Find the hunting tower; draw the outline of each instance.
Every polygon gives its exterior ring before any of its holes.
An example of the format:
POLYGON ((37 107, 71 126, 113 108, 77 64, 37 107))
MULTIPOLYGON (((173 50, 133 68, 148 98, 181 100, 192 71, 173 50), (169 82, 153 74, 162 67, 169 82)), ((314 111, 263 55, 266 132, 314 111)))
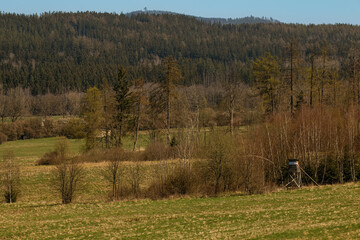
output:
POLYGON ((288 163, 289 181, 286 185, 287 188, 291 188, 295 187, 300 188, 302 184, 301 169, 299 163, 300 162, 296 159, 288 159, 288 163))

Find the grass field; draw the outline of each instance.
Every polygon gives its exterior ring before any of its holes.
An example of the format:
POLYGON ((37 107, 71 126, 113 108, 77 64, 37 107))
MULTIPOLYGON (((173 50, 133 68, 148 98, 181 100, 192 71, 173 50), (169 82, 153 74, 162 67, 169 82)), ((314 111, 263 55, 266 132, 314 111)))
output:
MULTIPOLYGON (((35 157, 40 158, 46 152, 53 151, 56 143, 57 139, 56 137, 49 137, 51 138, 32 139, 13 141, 6 142, 0 145, 0 156, 2 156, 5 151, 14 151, 15 157, 22 158, 31 158, 35 157)), ((69 139, 70 145, 70 150, 72 154, 78 154, 82 152, 85 143, 85 139, 69 139)), ((146 147, 149 143, 149 136, 150 135, 146 134, 139 135, 138 146, 137 148, 142 148, 146 147)), ((131 136, 125 138, 123 143, 123 147, 127 149, 132 150, 133 146, 133 141, 131 136)))
POLYGON ((341 186, 328 186, 317 188, 307 188, 291 192, 283 191, 271 194, 248 196, 226 196, 214 198, 184 199, 163 200, 159 201, 144 200, 121 202, 78 202, 68 205, 52 204, 36 202, 32 203, 0 204, 0 239, 112 239, 141 239, 250 239, 356 239, 360 238, 360 184, 348 184, 341 186))
MULTIPOLYGON (((59 196, 52 189, 50 182, 51 172, 54 166, 35 166, 35 161, 45 152, 52 149, 55 139, 49 139, 27 140, 7 143, 0 146, 0 153, 9 148, 13 150, 21 164, 21 180, 22 192, 18 202, 14 204, 0 203, 0 239, 310 239, 360 239, 360 183, 306 188, 290 191, 280 190, 276 192, 262 195, 244 196, 240 194, 224 196, 213 198, 192 198, 172 199, 155 201, 149 200, 137 200, 117 202, 108 202, 107 197, 109 186, 102 174, 105 163, 86 163, 84 167, 86 174, 83 190, 78 193, 74 203, 67 205, 61 205, 59 196)), ((150 178, 158 166, 158 162, 145 162, 143 166, 143 185, 150 178)), ((72 148, 74 152, 79 151, 82 142, 72 141, 72 148)), ((128 167, 132 163, 124 163, 124 167, 128 167)))
MULTIPOLYGON (((55 146, 56 140, 57 138, 53 137, 51 138, 31 139, 25 140, 11 141, 3 143, 0 147, 0 153, 1 157, 5 151, 13 151, 15 156, 19 158, 25 158, 30 159, 35 157, 40 158, 46 152, 53 151, 55 146)), ((70 151, 74 154, 79 154, 85 141, 81 139, 70 139, 70 151)))

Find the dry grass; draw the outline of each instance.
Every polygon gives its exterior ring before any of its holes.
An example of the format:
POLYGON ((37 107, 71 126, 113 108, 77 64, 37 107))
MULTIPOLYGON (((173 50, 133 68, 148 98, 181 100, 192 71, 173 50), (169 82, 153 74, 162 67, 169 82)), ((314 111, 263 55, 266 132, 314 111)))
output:
POLYGON ((116 238, 137 239, 141 238, 154 239, 245 239, 253 238, 258 239, 315 239, 320 238, 355 239, 360 237, 360 213, 359 208, 360 184, 347 184, 340 186, 326 186, 318 188, 307 188, 289 192, 285 191, 269 194, 249 196, 228 196, 198 199, 194 198, 156 201, 146 200, 120 202, 92 201, 82 201, 69 205, 51 204, 43 202, 7 204, 1 204, 0 226, 0 239, 7 239, 54 239, 104 239, 116 238))

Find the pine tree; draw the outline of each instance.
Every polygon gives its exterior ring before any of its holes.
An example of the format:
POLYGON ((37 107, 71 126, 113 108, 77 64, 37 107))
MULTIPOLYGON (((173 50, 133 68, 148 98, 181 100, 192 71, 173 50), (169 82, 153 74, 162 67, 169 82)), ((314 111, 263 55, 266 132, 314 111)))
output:
POLYGON ((122 146, 122 138, 125 134, 129 124, 130 116, 131 105, 133 100, 132 95, 130 91, 130 83, 128 79, 126 70, 122 67, 119 68, 117 80, 115 87, 114 87, 116 103, 116 122, 114 131, 113 136, 115 138, 115 142, 116 146, 122 146))
POLYGON ((99 136, 99 132, 104 120, 104 108, 102 99, 101 92, 98 88, 94 87, 87 90, 86 95, 83 97, 82 102, 81 111, 81 115, 85 122, 86 141, 85 146, 86 150, 93 149, 97 144, 97 140, 99 136))
POLYGON ((273 112, 277 109, 279 102, 278 95, 278 91, 281 83, 280 78, 280 70, 279 65, 277 59, 269 53, 267 55, 260 58, 256 60, 253 64, 253 73, 255 77, 256 81, 256 85, 260 92, 260 94, 263 98, 263 102, 265 106, 266 112, 273 112))
POLYGON ((182 78, 182 74, 180 70, 176 60, 172 57, 168 57, 164 59, 163 68, 163 78, 161 79, 160 88, 163 94, 164 99, 165 103, 166 113, 166 117, 167 139, 169 144, 171 141, 170 128, 171 130, 171 111, 172 107, 171 107, 173 100, 176 95, 176 84, 178 84, 182 78))

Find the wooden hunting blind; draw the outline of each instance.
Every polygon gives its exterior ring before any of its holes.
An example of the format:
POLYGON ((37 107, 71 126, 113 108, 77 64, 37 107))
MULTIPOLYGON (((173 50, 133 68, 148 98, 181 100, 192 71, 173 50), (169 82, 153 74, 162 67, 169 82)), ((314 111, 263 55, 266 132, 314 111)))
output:
POLYGON ((297 159, 288 159, 288 167, 289 181, 286 185, 287 188, 296 187, 300 188, 302 184, 301 169, 299 162, 297 159))
POLYGON ((299 165, 299 161, 296 159, 289 159, 288 162, 289 168, 289 172, 292 173, 296 173, 301 172, 299 165))

